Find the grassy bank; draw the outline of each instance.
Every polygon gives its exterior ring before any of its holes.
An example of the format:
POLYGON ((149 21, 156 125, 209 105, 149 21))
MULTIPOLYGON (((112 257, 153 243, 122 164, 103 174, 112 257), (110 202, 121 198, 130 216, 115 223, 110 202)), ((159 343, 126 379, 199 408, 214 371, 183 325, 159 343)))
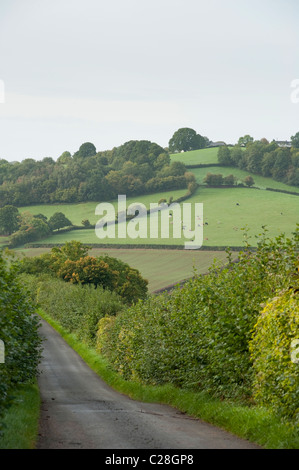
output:
POLYGON ((4 419, 5 429, 2 437, 0 435, 0 449, 34 449, 35 447, 38 433, 38 427, 40 404, 40 399, 38 385, 36 384, 26 385, 19 387, 15 392, 16 399, 14 403, 8 410, 4 419))
POLYGON ((294 449, 299 448, 299 437, 294 431, 267 410, 261 407, 243 405, 232 401, 224 401, 213 399, 205 394, 192 392, 187 390, 179 389, 171 385, 157 386, 145 386, 131 381, 127 381, 111 370, 108 363, 94 350, 79 342, 74 334, 70 334, 48 316, 41 311, 41 316, 55 328, 67 342, 83 359, 86 363, 114 389, 129 396, 133 399, 142 401, 163 403, 172 406, 189 415, 203 420, 228 431, 240 437, 256 443, 266 449, 294 449))

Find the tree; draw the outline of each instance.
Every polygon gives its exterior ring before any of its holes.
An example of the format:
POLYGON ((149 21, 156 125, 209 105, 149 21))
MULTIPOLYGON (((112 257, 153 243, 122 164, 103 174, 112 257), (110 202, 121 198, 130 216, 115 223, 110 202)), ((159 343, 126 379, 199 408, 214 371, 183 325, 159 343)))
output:
POLYGON ((293 136, 291 138, 292 147, 295 148, 299 149, 299 132, 298 132, 293 136))
POLYGON ((254 138, 249 135, 245 135, 244 137, 240 137, 238 143, 239 146, 243 146, 243 147, 245 146, 246 147, 248 143, 252 143, 254 140, 254 138))
POLYGON ((223 175, 221 174, 216 174, 208 173, 204 179, 203 182, 210 186, 219 186, 223 185, 223 175))
POLYGON ((176 131, 172 137, 169 142, 169 151, 172 153, 184 151, 188 151, 200 149, 206 147, 206 138, 196 133, 196 131, 190 128, 181 128, 176 131))
POLYGON ((77 159, 78 158, 85 158, 95 156, 97 152, 96 153, 96 148, 93 143, 87 142, 81 145, 79 149, 73 156, 73 158, 77 159))
POLYGON ((71 226, 72 224, 72 222, 68 219, 66 217, 62 212, 57 212, 52 216, 51 216, 48 223, 50 228, 53 230, 55 230, 60 229, 64 227, 71 226))
POLYGON ((246 186, 250 187, 254 185, 254 180, 252 176, 250 175, 249 175, 244 179, 244 184, 245 182, 246 186))
POLYGON ((286 148, 282 149, 283 148, 278 148, 275 152, 276 155, 275 162, 272 175, 274 179, 280 180, 280 181, 284 179, 286 175, 288 170, 290 167, 292 162, 291 158, 290 149, 286 148))
POLYGON ((239 167, 244 166, 243 163, 245 157, 244 154, 244 148, 243 150, 240 146, 236 146, 232 148, 230 152, 231 162, 232 160, 232 165, 235 166, 239 167))
POLYGON ((261 168, 263 156, 267 148, 267 146, 258 141, 256 142, 255 142, 247 148, 246 148, 245 152, 246 164, 246 169, 250 172, 258 174, 262 173, 261 172, 261 168))
POLYGON ((224 185, 233 186, 235 184, 236 178, 235 179, 234 175, 231 174, 223 178, 223 183, 224 185))
POLYGON ((221 146, 223 147, 219 147, 218 154, 218 160, 221 165, 228 166, 232 165, 233 162, 231 156, 230 149, 226 146, 221 146))
POLYGON ((7 205, 2 208, 0 208, 0 233, 4 234, 5 235, 10 235, 18 229, 19 225, 19 221, 18 216, 19 216, 19 212, 17 208, 11 205, 7 205))
POLYGON ((57 160, 57 163, 62 164, 68 164, 72 161, 72 157, 70 152, 68 151, 64 151, 57 160))

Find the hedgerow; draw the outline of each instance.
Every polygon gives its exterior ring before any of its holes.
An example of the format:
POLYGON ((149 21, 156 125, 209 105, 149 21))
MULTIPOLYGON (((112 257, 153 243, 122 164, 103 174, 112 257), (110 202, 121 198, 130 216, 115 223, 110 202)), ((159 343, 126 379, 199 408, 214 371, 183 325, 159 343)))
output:
POLYGON ((299 292, 293 289, 290 289, 268 302, 259 317, 256 325, 254 335, 250 344, 250 348, 252 356, 254 373, 253 390, 254 397, 257 403, 268 406, 274 409, 276 413, 295 420, 299 423, 299 359, 295 357, 296 351, 299 352, 298 347, 292 351, 292 343, 296 344, 299 339, 299 292))
POLYGON ((117 293, 105 290, 100 285, 96 288, 91 285, 75 285, 45 274, 38 277, 27 274, 21 274, 20 279, 25 286, 30 290, 32 298, 42 310, 52 318, 57 321, 68 331, 76 334, 78 338, 90 346, 94 346, 99 321, 102 317, 109 316, 113 316, 120 312, 124 307, 123 301, 117 293))
POLYGON ((5 256, 0 250, 0 338, 4 345, 4 362, 0 364, 0 434, 2 429, 2 418, 6 409, 14 401, 14 390, 18 385, 31 382, 36 376, 38 372, 38 364, 40 359, 41 347, 41 343, 38 332, 39 321, 36 312, 36 307, 29 294, 21 284, 17 278, 18 270, 17 263, 5 256))
POLYGON ((160 384, 169 382, 181 387, 191 387, 197 390, 204 390, 215 396, 250 401, 253 397, 254 370, 249 346, 261 311, 261 304, 276 295, 278 291, 288 286, 294 270, 298 247, 298 230, 291 240, 282 235, 273 241, 267 238, 266 233, 260 236, 255 253, 251 250, 247 242, 244 251, 239 253, 238 263, 231 262, 231 256, 228 252, 228 265, 224 268, 214 265, 206 276, 197 276, 180 287, 175 288, 170 295, 161 295, 147 300, 125 310, 114 319, 100 321, 97 339, 98 351, 105 356, 116 370, 128 379, 133 379, 146 384, 160 384))

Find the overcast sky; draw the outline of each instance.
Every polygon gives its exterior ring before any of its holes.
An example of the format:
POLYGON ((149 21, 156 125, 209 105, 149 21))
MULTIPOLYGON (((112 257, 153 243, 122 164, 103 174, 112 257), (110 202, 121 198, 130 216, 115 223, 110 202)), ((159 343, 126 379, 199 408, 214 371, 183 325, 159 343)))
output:
POLYGON ((48 156, 56 159, 66 150, 74 153, 83 142, 92 142, 98 151, 110 149, 131 140, 149 140, 165 147, 176 130, 182 127, 190 127, 213 140, 223 140, 228 143, 236 143, 239 137, 249 133, 255 138, 286 140, 299 131, 299 104, 291 101, 292 81, 299 78, 299 0, 23 0, 0 0, 0 102, 3 85, 5 101, 0 104, 0 157, 10 161, 31 158, 38 160, 48 156))

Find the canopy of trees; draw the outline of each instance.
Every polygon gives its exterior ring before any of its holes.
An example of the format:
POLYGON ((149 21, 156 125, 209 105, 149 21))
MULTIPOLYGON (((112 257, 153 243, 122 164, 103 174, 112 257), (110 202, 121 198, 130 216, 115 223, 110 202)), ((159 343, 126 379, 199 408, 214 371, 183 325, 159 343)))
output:
POLYGON ((51 158, 46 158, 41 161, 30 159, 12 163, 5 160, 0 160, 0 207, 7 205, 21 206, 34 204, 61 203, 73 203, 89 201, 105 201, 113 199, 119 194, 130 196, 153 192, 164 185, 164 189, 175 189, 188 188, 184 176, 186 169, 183 164, 171 163, 169 154, 157 144, 145 140, 140 141, 131 141, 107 151, 97 152, 95 146, 91 143, 87 142, 81 145, 79 149, 73 156, 67 151, 63 152, 56 162, 51 158))
POLYGON ((265 138, 259 141, 248 142, 245 148, 242 148, 238 145, 232 148, 226 147, 219 148, 218 155, 218 161, 223 165, 234 166, 251 173, 273 178, 286 184, 295 186, 299 186, 299 149, 293 146, 291 148, 287 147, 279 147, 277 143, 273 142, 269 143, 265 138))
POLYGON ((207 147, 206 146, 207 139, 201 135, 197 134, 195 130, 188 128, 182 128, 177 130, 172 137, 169 142, 169 151, 172 153, 178 152, 195 150, 207 147))
POLYGON ((17 208, 11 205, 7 205, 4 207, 0 208, 0 234, 9 235, 16 231, 19 225, 19 222, 18 217, 19 213, 17 208))
POLYGON ((299 132, 298 132, 293 136, 291 138, 292 146, 297 149, 299 149, 299 132))

